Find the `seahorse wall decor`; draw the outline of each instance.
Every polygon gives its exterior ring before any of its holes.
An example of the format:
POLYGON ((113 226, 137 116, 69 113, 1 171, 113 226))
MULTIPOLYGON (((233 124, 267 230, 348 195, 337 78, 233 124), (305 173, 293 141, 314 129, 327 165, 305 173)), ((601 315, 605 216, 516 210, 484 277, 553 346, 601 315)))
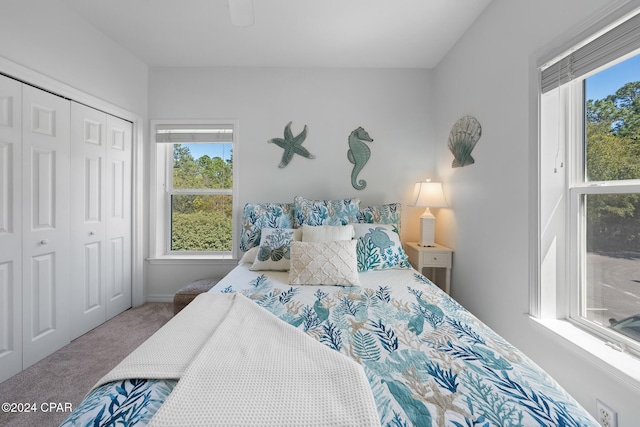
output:
POLYGON ((366 187, 367 183, 364 179, 357 180, 358 175, 369 159, 371 155, 371 151, 368 145, 362 141, 373 142, 373 140, 366 131, 361 127, 359 127, 350 133, 348 140, 349 149, 347 155, 349 160, 354 166, 351 175, 351 182, 353 187, 359 191, 366 187))

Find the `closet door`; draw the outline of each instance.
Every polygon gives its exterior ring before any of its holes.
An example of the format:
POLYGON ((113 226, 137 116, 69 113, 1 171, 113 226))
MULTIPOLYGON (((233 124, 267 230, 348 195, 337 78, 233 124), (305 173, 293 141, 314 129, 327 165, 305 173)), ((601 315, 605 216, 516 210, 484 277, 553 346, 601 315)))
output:
POLYGON ((21 371, 22 367, 22 288, 21 284, 22 272, 22 235, 21 220, 22 198, 21 175, 21 137, 22 133, 21 110, 22 84, 12 79, 0 75, 0 315, 0 382, 21 371))
POLYGON ((71 106, 71 173, 73 177, 71 184, 71 257, 73 264, 71 272, 71 340, 76 338, 104 322, 106 309, 106 250, 105 245, 106 233, 105 208, 106 114, 72 101, 71 106))
POLYGON ((62 98, 23 84, 22 126, 23 144, 23 212, 23 369, 70 342, 69 298, 70 200, 69 196, 70 180, 70 102, 62 98))
POLYGON ((131 249, 132 124, 94 109, 72 102, 71 127, 71 171, 73 178, 71 185, 71 222, 73 226, 71 237, 71 254, 73 265, 71 276, 71 339, 76 338, 114 316, 131 307, 132 266, 131 249))
POLYGON ((107 145, 106 156, 107 160, 106 175, 106 221, 107 268, 106 277, 107 288, 106 311, 106 318, 109 319, 127 309, 131 307, 132 269, 132 199, 132 124, 116 117, 107 115, 107 145))

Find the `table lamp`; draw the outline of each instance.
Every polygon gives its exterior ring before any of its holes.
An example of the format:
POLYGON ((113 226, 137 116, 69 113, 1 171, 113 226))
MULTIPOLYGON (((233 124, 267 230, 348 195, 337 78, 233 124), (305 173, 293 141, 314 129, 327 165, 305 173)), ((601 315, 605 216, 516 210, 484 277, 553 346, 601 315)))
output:
POLYGON ((437 182, 432 182, 428 179, 415 184, 414 192, 409 206, 416 207, 424 207, 426 208, 420 219, 420 239, 417 245, 431 247, 435 246, 435 216, 430 212, 430 208, 434 208, 447 207, 447 203, 444 196, 441 183, 437 182))

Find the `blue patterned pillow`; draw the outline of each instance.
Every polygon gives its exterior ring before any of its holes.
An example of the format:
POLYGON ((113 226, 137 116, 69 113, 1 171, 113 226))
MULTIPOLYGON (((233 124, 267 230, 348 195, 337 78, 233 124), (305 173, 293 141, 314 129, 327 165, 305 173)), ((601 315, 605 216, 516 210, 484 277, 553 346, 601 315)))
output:
POLYGON ((240 242, 240 250, 246 251, 260 244, 261 228, 293 228, 293 205, 289 203, 262 203, 258 204, 246 203, 243 210, 242 231, 240 242))
POLYGON ((394 231, 394 226, 389 224, 353 224, 355 229, 355 238, 359 240, 356 247, 358 267, 358 271, 377 270, 396 268, 411 268, 406 254, 402 247, 398 233, 394 231))
POLYGON ((294 197, 294 227, 297 228, 305 224, 313 226, 326 225, 344 225, 357 222, 360 200, 357 198, 337 200, 309 200, 299 196, 294 197))
POLYGON ((394 225, 394 229, 399 235, 400 233, 401 216, 402 206, 400 203, 393 203, 381 205, 369 206, 361 208, 358 213, 358 223, 367 223, 371 224, 375 223, 380 224, 390 224, 394 225))

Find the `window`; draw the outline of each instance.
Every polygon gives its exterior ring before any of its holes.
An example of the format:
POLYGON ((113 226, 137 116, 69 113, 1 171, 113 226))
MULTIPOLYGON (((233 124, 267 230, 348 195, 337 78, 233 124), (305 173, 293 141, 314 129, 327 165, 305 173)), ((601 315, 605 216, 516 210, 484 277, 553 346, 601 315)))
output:
POLYGON ((234 204, 234 167, 233 156, 235 123, 211 120, 186 122, 182 121, 152 121, 152 130, 156 145, 156 197, 155 240, 154 247, 157 257, 175 256, 227 258, 232 256, 234 244, 233 208, 234 204))
MULTIPOLYGON (((630 338, 634 338, 632 325, 616 324, 623 320, 637 315, 640 320, 640 54, 603 70, 583 80, 582 91, 584 132, 583 137, 576 141, 575 178, 569 187, 570 215, 577 219, 572 225, 577 242, 571 256, 579 258, 573 280, 578 286, 575 292, 579 302, 572 311, 572 317, 608 335, 612 330, 630 338)), ((640 328, 635 334, 634 342, 640 343, 640 328)))
POLYGON ((539 282, 531 311, 540 317, 565 318, 609 341, 614 347, 640 353, 640 15, 636 15, 572 51, 541 71, 542 93, 540 102, 539 213, 539 282))

